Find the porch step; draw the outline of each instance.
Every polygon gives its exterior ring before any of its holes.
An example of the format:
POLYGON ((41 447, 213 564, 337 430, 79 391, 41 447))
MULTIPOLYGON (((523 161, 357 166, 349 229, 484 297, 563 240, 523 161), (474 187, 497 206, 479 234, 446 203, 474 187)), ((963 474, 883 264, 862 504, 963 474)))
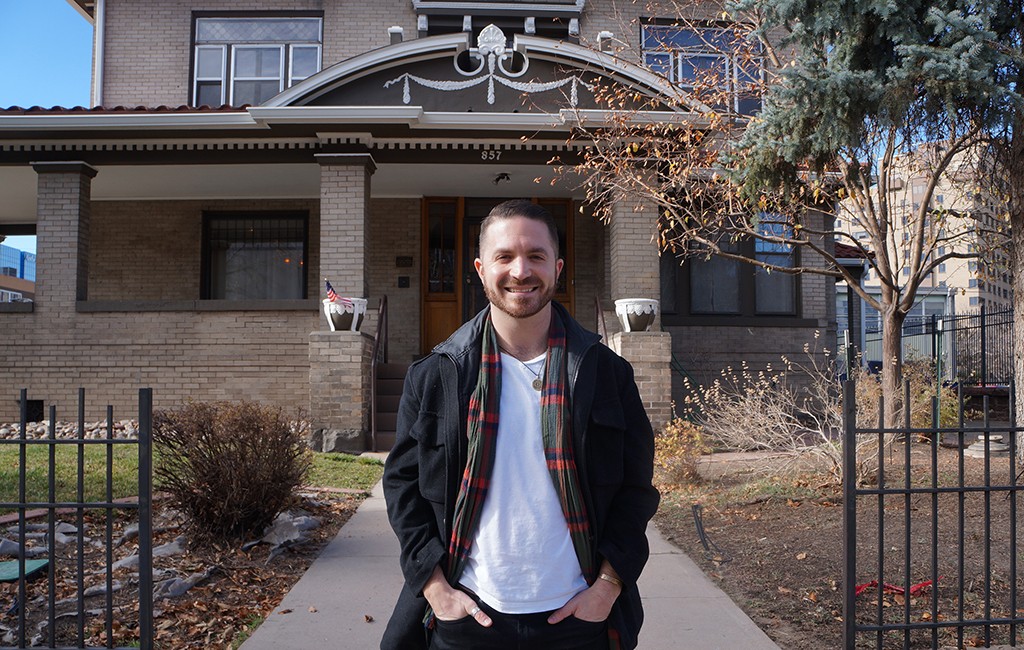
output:
POLYGON ((392 431, 377 431, 377 446, 378 450, 389 450, 394 446, 396 439, 396 432, 392 431))
POLYGON ((406 375, 410 364, 394 363, 387 363, 378 365, 377 370, 378 379, 401 379, 404 381, 406 375))
POLYGON ((410 364, 388 363, 377 366, 375 414, 376 426, 376 451, 384 451, 392 448, 396 439, 397 415, 405 378, 410 364))
POLYGON ((377 387, 378 395, 396 395, 400 396, 404 387, 404 377, 400 378, 383 378, 377 377, 377 387))

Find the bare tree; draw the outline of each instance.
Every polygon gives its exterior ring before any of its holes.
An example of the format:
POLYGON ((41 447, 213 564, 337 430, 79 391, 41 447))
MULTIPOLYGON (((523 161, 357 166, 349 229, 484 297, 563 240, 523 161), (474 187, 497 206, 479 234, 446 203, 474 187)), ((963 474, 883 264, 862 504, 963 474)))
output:
POLYGON ((746 0, 712 15, 699 15, 690 2, 647 3, 643 14, 663 19, 643 27, 642 52, 624 46, 618 55, 648 64, 679 92, 645 99, 628 87, 604 88, 598 97, 608 116, 601 124, 587 124, 582 115, 573 139, 589 144, 578 163, 564 168, 580 178, 599 218, 612 219, 612 205, 623 199, 655 205, 659 211, 659 242, 664 252, 685 260, 711 256, 742 261, 766 273, 819 274, 845 280, 881 316, 883 328, 883 390, 889 424, 898 422, 902 363, 901 329, 922 285, 941 263, 979 256, 973 241, 999 235, 999 230, 970 210, 946 210, 933 199, 943 178, 971 176, 984 137, 979 125, 957 103, 959 65, 985 70, 992 62, 963 48, 954 37, 972 34, 933 34, 942 17, 928 13, 900 18, 901 46, 885 38, 873 51, 845 52, 844 29, 874 29, 882 18, 868 8, 808 25, 783 13, 770 0, 746 0), (860 250, 882 286, 879 296, 867 292, 836 259, 832 242, 841 241, 860 250), (908 211, 891 201, 894 182, 910 163, 926 182, 917 207, 908 211), (734 244, 751 239, 775 251, 799 251, 799 264, 773 262, 772 256, 749 257, 734 244), (953 71, 925 66, 956 61, 953 71))

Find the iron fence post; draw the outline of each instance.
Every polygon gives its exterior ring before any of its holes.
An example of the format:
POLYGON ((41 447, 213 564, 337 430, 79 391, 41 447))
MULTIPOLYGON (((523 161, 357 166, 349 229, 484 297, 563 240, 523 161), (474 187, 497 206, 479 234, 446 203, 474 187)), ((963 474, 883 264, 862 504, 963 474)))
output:
POLYGON ((980 338, 981 360, 981 382, 982 386, 987 385, 988 381, 987 365, 986 326, 986 307, 982 303, 980 310, 980 338))
POLYGON ((854 650, 856 639, 856 605, 855 601, 856 569, 856 497, 855 493, 857 476, 856 467, 856 415, 855 382, 849 379, 843 383, 843 510, 843 555, 844 559, 843 576, 843 642, 845 650, 854 650))
POLYGON ((139 429, 138 433, 139 477, 139 642, 141 650, 153 650, 153 611, 152 536, 152 388, 144 388, 139 390, 139 429))

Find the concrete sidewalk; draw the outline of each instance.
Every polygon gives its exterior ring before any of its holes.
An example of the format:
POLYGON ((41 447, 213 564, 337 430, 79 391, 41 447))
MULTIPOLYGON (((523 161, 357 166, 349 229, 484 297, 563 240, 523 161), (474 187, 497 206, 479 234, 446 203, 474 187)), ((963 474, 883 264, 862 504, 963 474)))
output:
MULTIPOLYGON (((377 648, 402 583, 398 562, 399 546, 387 520, 382 488, 379 483, 368 498, 254 634, 241 646, 241 650, 333 649, 371 650, 377 648)), ((648 530, 652 554, 639 583, 645 610, 645 622, 640 637, 639 650, 691 649, 714 650, 779 650, 773 642, 683 553, 667 543, 652 525, 648 530)))

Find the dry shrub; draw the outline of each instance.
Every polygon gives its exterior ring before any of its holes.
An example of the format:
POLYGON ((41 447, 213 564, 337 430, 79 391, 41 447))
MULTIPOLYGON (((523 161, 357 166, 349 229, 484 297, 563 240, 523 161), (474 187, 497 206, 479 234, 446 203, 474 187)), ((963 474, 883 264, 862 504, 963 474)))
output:
POLYGON ((155 471, 161 489, 169 494, 172 505, 186 516, 194 538, 202 542, 233 540, 260 535, 276 516, 294 502, 294 489, 302 484, 311 461, 302 430, 282 417, 281 409, 244 401, 215 403, 191 402, 179 410, 157 412, 154 416, 154 442, 157 460, 155 471))
MULTIPOLYGON (((939 427, 952 427, 958 425, 959 415, 959 405, 956 391, 948 387, 940 387, 936 390, 935 366, 931 361, 914 359, 903 363, 903 380, 910 383, 910 413, 911 427, 919 429, 933 427, 932 398, 939 396, 939 427)), ((870 374, 863 368, 858 368, 850 375, 856 382, 857 410, 857 423, 860 428, 874 428, 879 426, 879 411, 882 392, 879 375, 870 374)), ((903 422, 903 410, 901 409, 897 422, 903 422)), ((898 401, 902 403, 904 395, 902 389, 898 401)))
POLYGON ((673 417, 655 437, 655 459, 658 466, 664 471, 662 480, 669 485, 683 485, 698 482, 698 463, 701 456, 709 450, 700 427, 691 422, 679 417, 673 417))
MULTIPOLYGON (((775 370, 769 365, 765 370, 754 371, 744 362, 738 371, 729 368, 721 373, 721 378, 705 386, 687 386, 689 393, 684 412, 702 427, 708 441, 717 447, 733 450, 759 450, 775 452, 795 460, 810 459, 823 464, 832 481, 837 485, 842 481, 843 458, 841 443, 843 408, 837 361, 830 351, 804 346, 805 359, 799 362, 782 357, 783 370, 775 370), (791 381, 799 375, 800 383, 791 381)), ((936 394, 935 373, 928 363, 913 361, 904 364, 904 379, 910 382, 911 424, 917 429, 932 428, 932 399, 936 394)), ((880 379, 856 363, 850 374, 856 383, 857 427, 877 428, 881 390, 880 379)), ((879 448, 878 436, 862 435, 858 437, 856 477, 861 484, 873 480, 879 448)), ((939 418, 942 426, 954 426, 958 418, 958 404, 953 391, 942 387, 939 403, 939 418)), ((887 434, 881 448, 892 443, 896 436, 887 434)))

